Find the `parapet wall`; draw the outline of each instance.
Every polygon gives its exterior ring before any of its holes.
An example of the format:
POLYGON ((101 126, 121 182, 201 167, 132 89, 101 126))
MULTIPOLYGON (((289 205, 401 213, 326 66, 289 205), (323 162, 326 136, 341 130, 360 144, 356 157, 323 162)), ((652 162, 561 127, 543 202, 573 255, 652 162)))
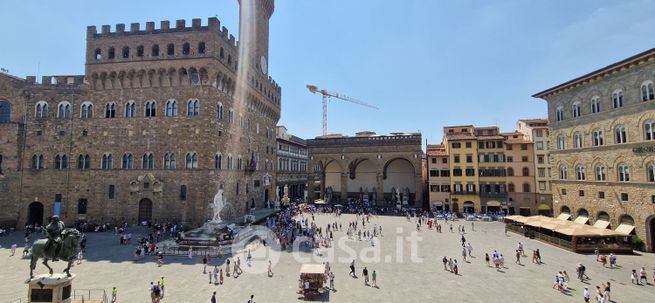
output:
POLYGON ((160 27, 155 29, 155 22, 151 21, 146 22, 145 29, 141 29, 141 23, 131 23, 127 32, 125 24, 116 24, 113 32, 110 25, 102 25, 100 33, 95 26, 87 26, 87 39, 114 38, 124 36, 143 35, 150 34, 200 31, 206 31, 218 33, 228 42, 230 46, 236 49, 237 45, 236 38, 231 34, 225 26, 221 27, 220 22, 217 17, 209 17, 207 25, 202 26, 202 19, 198 18, 192 19, 191 26, 186 26, 186 20, 180 19, 175 21, 175 26, 171 28, 171 21, 168 20, 160 21, 160 27))

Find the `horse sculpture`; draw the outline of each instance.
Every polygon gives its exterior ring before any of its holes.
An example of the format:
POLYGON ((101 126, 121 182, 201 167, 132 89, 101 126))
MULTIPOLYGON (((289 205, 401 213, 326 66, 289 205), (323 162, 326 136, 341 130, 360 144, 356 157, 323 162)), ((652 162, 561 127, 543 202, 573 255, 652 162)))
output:
POLYGON ((47 239, 39 239, 33 243, 30 264, 30 279, 33 278, 33 271, 39 258, 43 259, 42 264, 46 266, 49 270, 51 276, 53 273, 53 269, 48 264, 48 260, 52 260, 56 257, 57 259, 63 260, 69 263, 64 271, 68 277, 72 277, 69 271, 72 264, 76 257, 78 247, 81 234, 77 229, 71 228, 67 228, 62 231, 61 236, 62 239, 61 246, 56 256, 54 246, 46 252, 45 249, 47 239))

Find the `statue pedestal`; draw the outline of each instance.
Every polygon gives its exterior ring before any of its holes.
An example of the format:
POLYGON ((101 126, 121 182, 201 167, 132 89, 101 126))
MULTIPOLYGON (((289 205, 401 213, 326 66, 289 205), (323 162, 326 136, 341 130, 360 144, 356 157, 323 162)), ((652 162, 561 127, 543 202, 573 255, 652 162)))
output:
POLYGON ((66 274, 57 274, 49 275, 39 275, 27 282, 28 286, 28 303, 68 303, 72 302, 72 281, 75 277, 75 274, 68 278, 66 274))

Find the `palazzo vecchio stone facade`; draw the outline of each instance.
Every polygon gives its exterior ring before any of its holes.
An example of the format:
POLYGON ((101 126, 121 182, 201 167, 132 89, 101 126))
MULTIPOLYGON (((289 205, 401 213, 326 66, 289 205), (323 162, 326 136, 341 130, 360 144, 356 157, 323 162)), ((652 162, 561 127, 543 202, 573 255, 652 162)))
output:
POLYGON ((275 185, 275 128, 280 116, 281 89, 268 75, 268 23, 274 9, 274 0, 240 0, 239 42, 214 18, 192 20, 190 25, 179 19, 173 24, 163 20, 157 29, 154 22, 147 22, 144 29, 139 23, 132 23, 128 30, 125 25, 88 27, 85 75, 44 77, 39 84, 33 76, 22 79, 0 73, 0 224, 7 226, 29 223, 45 224, 47 217, 59 212, 67 224, 83 219, 95 223, 153 220, 198 224, 210 217, 209 204, 219 188, 224 188, 224 198, 229 202, 223 217, 235 217, 265 205, 265 200, 273 198, 275 185))

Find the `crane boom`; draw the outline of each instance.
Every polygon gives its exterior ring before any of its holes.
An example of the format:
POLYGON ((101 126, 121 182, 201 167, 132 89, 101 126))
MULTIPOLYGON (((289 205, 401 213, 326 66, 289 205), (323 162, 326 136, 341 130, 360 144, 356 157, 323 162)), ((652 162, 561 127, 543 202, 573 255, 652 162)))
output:
POLYGON ((372 105, 356 99, 347 96, 342 94, 336 93, 331 93, 325 89, 320 90, 317 86, 309 84, 306 86, 311 93, 320 93, 322 96, 323 118, 323 136, 327 135, 327 113, 328 115, 327 106, 328 102, 331 97, 334 98, 353 103, 374 109, 378 109, 378 107, 372 105))
POLYGON ((336 93, 333 94, 331 94, 331 96, 342 100, 351 102, 357 104, 367 107, 375 109, 380 109, 377 107, 364 102, 347 96, 342 94, 336 93))

